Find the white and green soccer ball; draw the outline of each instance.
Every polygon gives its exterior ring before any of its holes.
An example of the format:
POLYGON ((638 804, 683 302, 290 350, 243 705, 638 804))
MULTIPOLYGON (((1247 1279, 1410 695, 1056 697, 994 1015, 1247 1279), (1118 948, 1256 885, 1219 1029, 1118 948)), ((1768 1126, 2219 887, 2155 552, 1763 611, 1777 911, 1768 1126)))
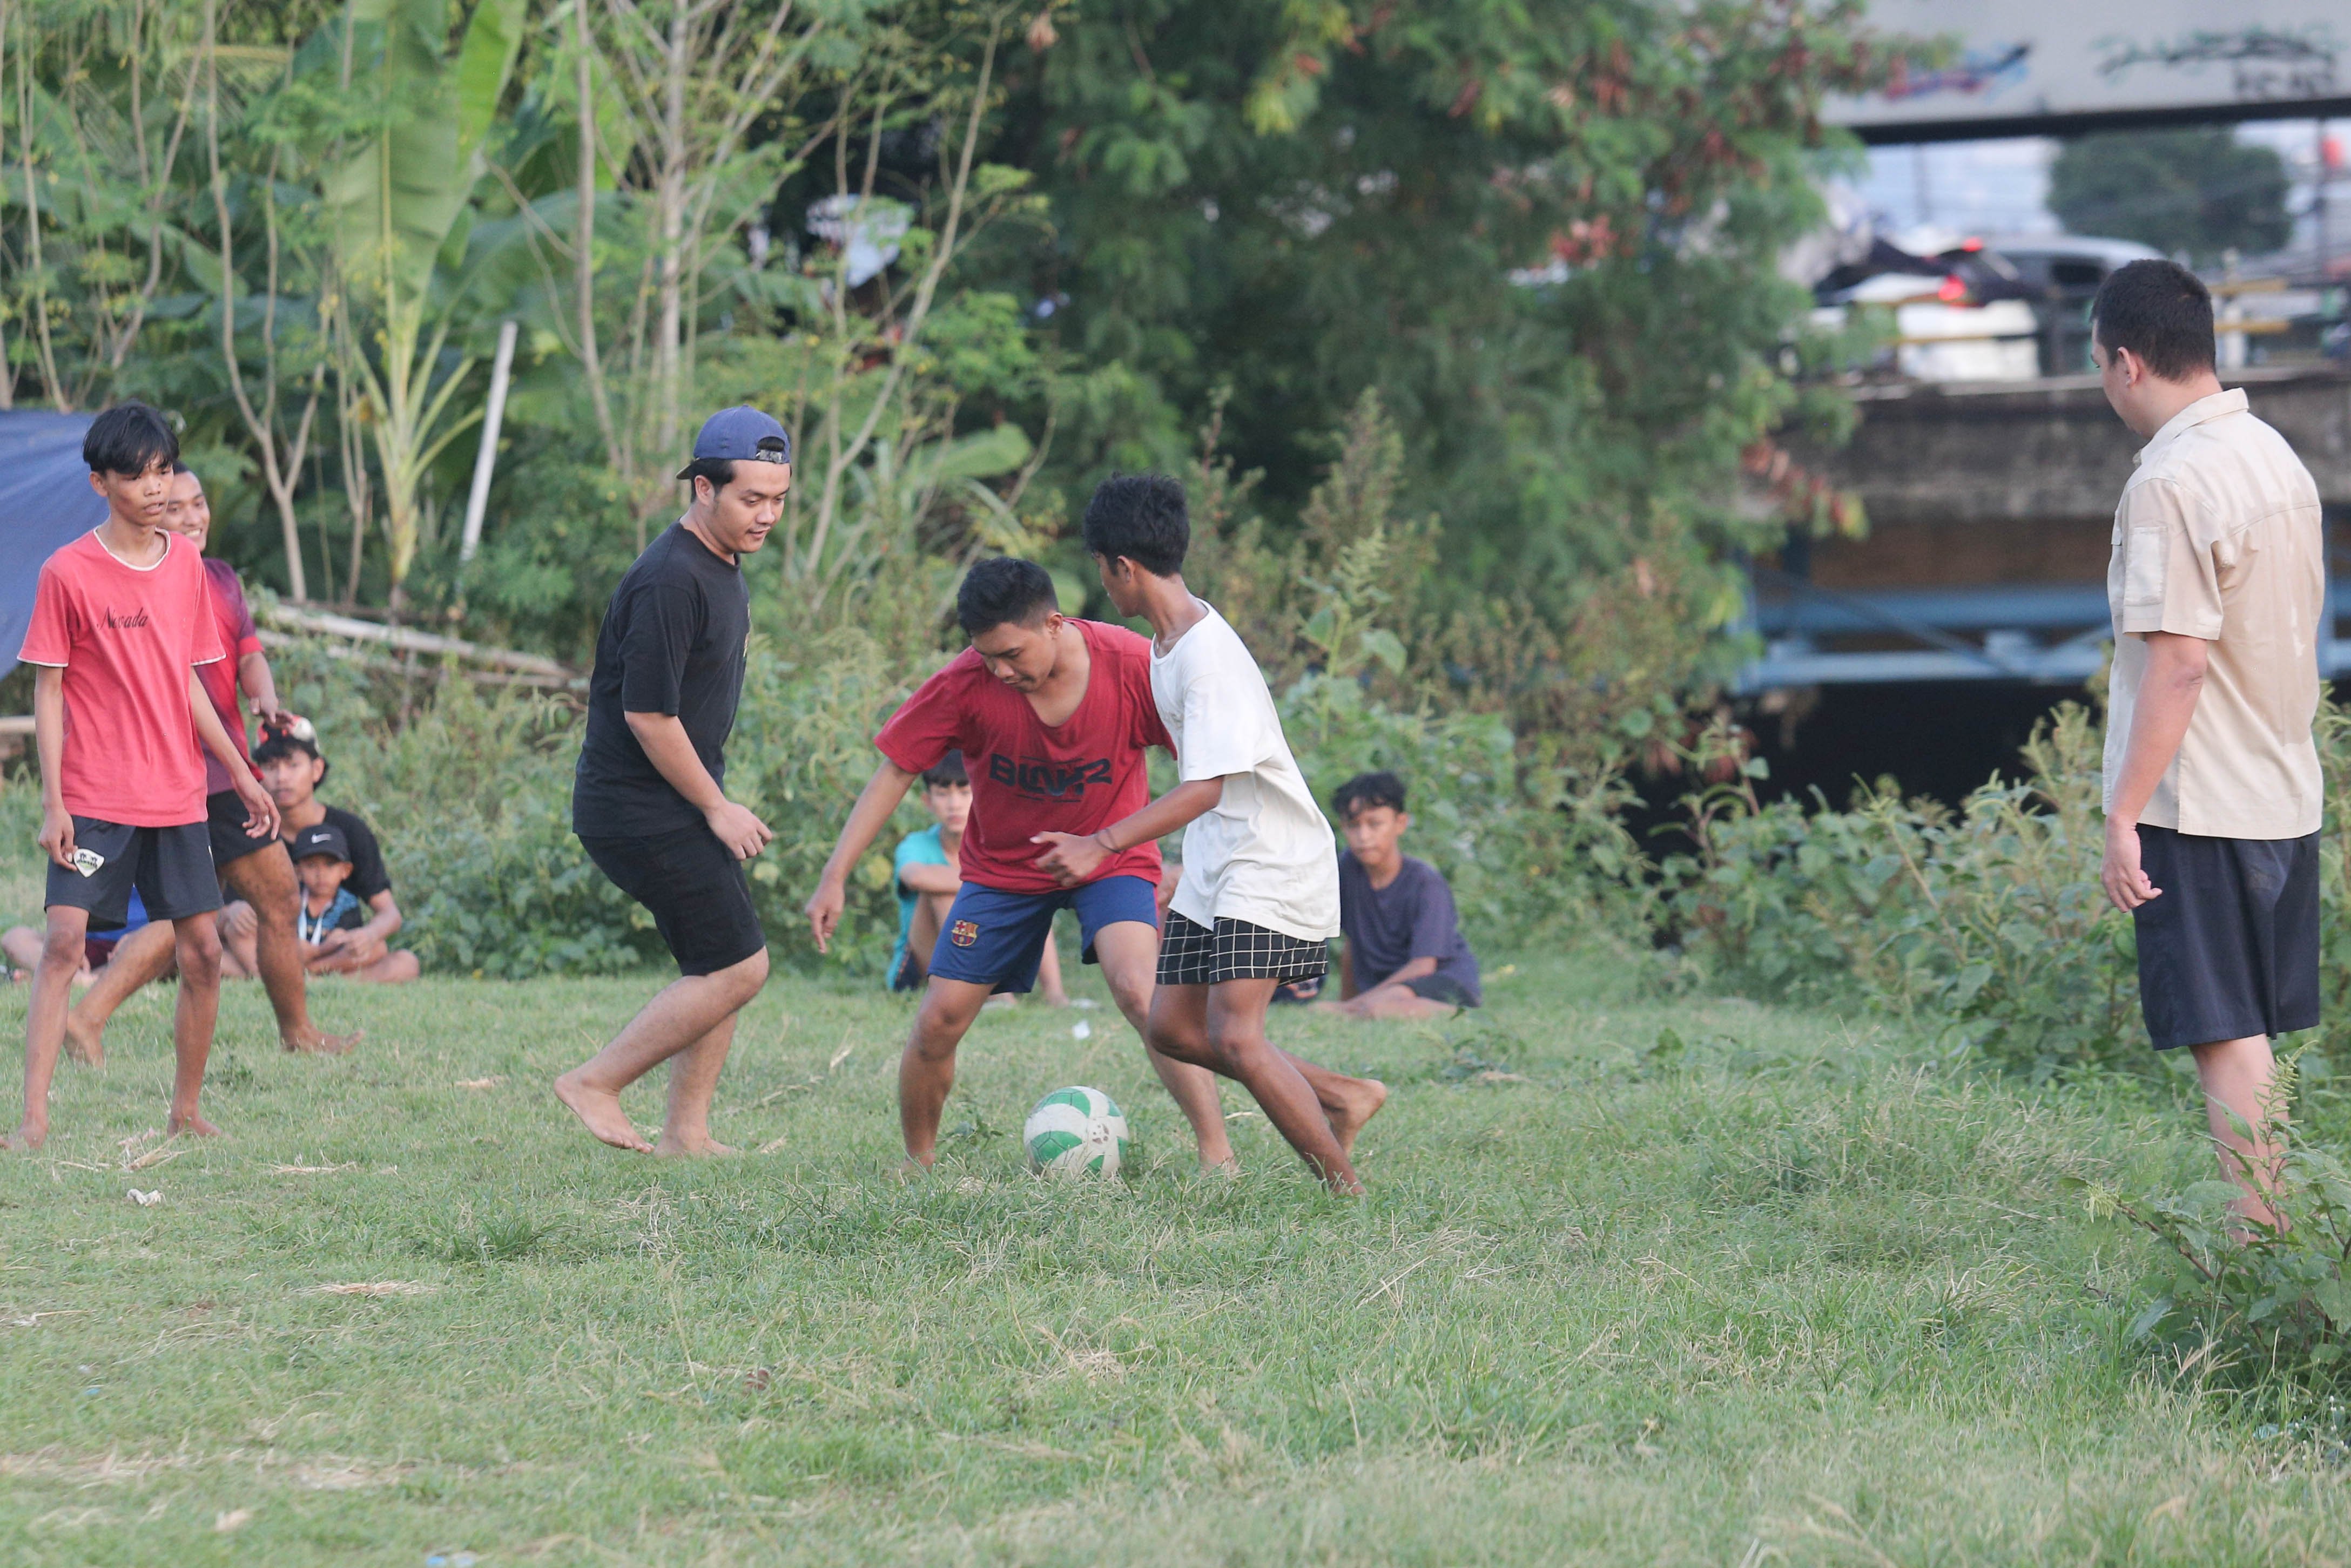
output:
POLYGON ((1042 1174, 1084 1174, 1114 1177, 1120 1170, 1129 1142, 1128 1126, 1121 1109, 1107 1095, 1087 1086, 1071 1086, 1055 1090, 1038 1103, 1024 1123, 1023 1140, 1030 1170, 1042 1174))

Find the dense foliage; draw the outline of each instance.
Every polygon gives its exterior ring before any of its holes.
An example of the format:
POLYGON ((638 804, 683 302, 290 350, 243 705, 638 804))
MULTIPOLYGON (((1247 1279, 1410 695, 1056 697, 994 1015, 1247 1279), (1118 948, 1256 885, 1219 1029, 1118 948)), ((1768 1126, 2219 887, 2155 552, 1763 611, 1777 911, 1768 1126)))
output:
POLYGON ((2081 137, 2064 143, 2051 167, 2049 207, 2073 233, 2112 235, 2137 240, 2169 253, 2186 250, 2198 265, 2215 265, 2229 249, 2256 255, 2276 251, 2289 241, 2294 224, 2286 205, 2291 183, 2282 156, 2272 147, 2241 141, 2230 126, 2107 132, 2081 137))

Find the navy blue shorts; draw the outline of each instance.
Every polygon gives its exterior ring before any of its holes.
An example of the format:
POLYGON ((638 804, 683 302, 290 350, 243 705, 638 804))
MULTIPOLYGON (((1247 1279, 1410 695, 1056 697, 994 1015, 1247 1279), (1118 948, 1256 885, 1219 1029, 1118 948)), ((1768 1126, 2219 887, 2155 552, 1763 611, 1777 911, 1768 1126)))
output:
POLYGON ((998 992, 1024 993, 1033 989, 1054 914, 1063 908, 1075 909, 1080 922, 1083 962, 1095 963, 1094 938, 1104 926, 1131 920, 1156 929, 1156 887, 1150 881, 1136 876, 1113 876, 1072 888, 1043 893, 1024 893, 991 888, 966 880, 958 892, 932 955, 929 974, 934 978, 991 985, 998 992))
POLYGON ((2309 1029, 2320 1023, 2320 835, 2284 840, 2244 840, 2197 836, 2144 825, 2138 828, 2142 869, 2162 894, 2134 910, 2142 1006, 2152 1045, 2161 1050, 2309 1029))

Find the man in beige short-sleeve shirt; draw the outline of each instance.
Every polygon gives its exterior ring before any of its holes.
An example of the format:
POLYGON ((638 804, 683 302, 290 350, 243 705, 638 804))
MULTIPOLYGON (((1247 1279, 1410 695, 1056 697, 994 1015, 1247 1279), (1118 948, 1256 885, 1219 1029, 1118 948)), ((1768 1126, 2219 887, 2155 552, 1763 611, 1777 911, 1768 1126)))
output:
POLYGON ((2271 1037, 2318 1023, 2318 855, 2322 783, 2312 728, 2319 695, 2318 643, 2328 634, 2321 507, 2314 481, 2282 437, 2215 377, 2210 296, 2192 274, 2170 262, 2140 261, 2113 274, 2095 302, 2093 349, 2111 406, 2147 441, 2116 512, 2107 588, 2116 639, 2103 774, 2106 832, 2101 880, 2111 901, 2135 917, 2143 1012, 2156 1049, 2189 1048, 2196 1061, 2225 1168, 2247 1189, 2239 1210, 2252 1223, 2274 1220, 2263 1198, 2276 1153, 2235 1125, 2262 1126, 2273 1070, 2271 1037))

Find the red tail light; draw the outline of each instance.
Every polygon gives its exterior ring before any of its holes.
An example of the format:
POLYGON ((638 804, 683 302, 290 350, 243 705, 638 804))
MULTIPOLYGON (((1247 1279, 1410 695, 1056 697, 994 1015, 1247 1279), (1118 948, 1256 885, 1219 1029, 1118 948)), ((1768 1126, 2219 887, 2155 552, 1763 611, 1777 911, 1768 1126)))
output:
POLYGON ((1954 305, 1964 303, 1968 296, 1968 286, 1962 279, 1955 275, 1946 275, 1937 289, 1936 297, 1943 303, 1954 305))

